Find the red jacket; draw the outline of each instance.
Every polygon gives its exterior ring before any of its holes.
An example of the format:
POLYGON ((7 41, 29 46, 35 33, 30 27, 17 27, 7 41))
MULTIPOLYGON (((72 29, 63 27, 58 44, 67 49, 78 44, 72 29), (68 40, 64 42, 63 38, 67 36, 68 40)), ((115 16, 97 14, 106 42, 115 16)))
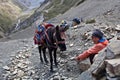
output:
POLYGON ((88 58, 90 54, 96 54, 108 45, 108 41, 106 40, 103 42, 101 42, 94 45, 94 46, 87 50, 83 52, 83 53, 76 57, 77 60, 83 60, 87 58, 87 56, 88 58))

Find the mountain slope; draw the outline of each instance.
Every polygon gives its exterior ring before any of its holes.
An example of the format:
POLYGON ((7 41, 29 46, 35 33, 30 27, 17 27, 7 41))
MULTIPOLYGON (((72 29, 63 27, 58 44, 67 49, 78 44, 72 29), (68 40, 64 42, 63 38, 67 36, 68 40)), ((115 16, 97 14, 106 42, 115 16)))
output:
POLYGON ((76 6, 84 2, 86 0, 49 0, 50 4, 45 8, 43 12, 44 12, 45 16, 45 19, 48 20, 54 17, 55 17, 60 14, 63 14, 68 11, 71 7, 76 6))
POLYGON ((21 19, 19 20, 21 23, 25 23, 22 25, 26 24, 25 27, 29 25, 30 24, 26 23, 31 21, 27 18, 32 17, 30 16, 34 13, 35 9, 33 8, 38 8, 36 7, 40 6, 40 2, 44 1, 42 0, 37 1, 39 0, 31 0, 33 1, 29 0, 25 1, 27 0, 8 0, 10 1, 6 0, 0 0, 0 38, 4 37, 4 34, 7 33, 9 33, 12 29, 13 31, 14 26, 15 28, 18 20, 16 19, 21 19))
POLYGON ((12 22, 16 20, 19 16, 21 12, 21 10, 18 6, 14 5, 11 1, 3 1, 1 0, 0 3, 0 31, 4 33, 7 32, 12 24, 12 22))
POLYGON ((96 18, 101 16, 105 16, 105 14, 111 12, 109 13, 114 13, 109 15, 110 16, 114 16, 114 15, 119 18, 120 17, 120 13, 119 9, 120 5, 120 0, 113 0, 115 1, 111 0, 86 0, 85 2, 81 4, 76 7, 73 7, 64 14, 62 15, 60 15, 54 19, 59 20, 65 19, 70 20, 71 20, 76 17, 81 18, 81 17, 85 19, 85 20, 93 18, 96 18))

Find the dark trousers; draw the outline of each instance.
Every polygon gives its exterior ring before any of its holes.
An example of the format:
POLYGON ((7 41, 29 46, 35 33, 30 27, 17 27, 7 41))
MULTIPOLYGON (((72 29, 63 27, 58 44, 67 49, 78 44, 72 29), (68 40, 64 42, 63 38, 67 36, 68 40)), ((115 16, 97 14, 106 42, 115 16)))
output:
POLYGON ((89 59, 90 59, 90 63, 93 64, 93 61, 95 54, 90 54, 89 59))

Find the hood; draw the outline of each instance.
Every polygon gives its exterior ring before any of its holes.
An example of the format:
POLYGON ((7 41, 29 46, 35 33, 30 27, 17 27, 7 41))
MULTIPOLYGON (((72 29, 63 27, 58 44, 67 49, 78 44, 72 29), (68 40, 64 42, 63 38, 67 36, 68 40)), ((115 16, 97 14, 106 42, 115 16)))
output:
POLYGON ((105 42, 100 42, 104 45, 108 45, 108 40, 103 41, 105 42))

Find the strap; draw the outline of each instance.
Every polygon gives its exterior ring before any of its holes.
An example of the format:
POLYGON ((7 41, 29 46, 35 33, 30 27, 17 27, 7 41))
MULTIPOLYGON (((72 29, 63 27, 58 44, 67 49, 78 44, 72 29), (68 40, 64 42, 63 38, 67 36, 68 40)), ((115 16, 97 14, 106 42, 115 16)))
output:
POLYGON ((48 41, 51 42, 51 40, 50 40, 48 35, 45 30, 45 34, 46 36, 48 41))

